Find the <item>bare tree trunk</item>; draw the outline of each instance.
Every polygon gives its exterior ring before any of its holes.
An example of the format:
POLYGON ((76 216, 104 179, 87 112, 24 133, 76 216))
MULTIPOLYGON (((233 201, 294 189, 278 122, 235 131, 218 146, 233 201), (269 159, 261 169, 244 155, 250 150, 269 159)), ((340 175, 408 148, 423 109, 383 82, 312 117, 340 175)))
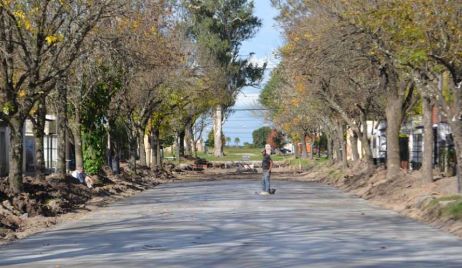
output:
POLYGON ((45 168, 44 147, 44 135, 42 131, 41 135, 39 130, 34 130, 35 150, 36 165, 35 168, 35 177, 39 179, 44 179, 45 177, 45 168))
POLYGON ((311 148, 310 153, 310 159, 314 159, 314 142, 311 142, 310 145, 310 150, 311 148))
POLYGON ((129 163, 132 170, 136 171, 136 149, 134 145, 133 146, 133 142, 130 146, 130 150, 129 148, 130 154, 130 159, 129 163))
POLYGON ((151 140, 151 136, 149 135, 144 135, 144 140, 146 160, 146 166, 149 167, 150 167, 152 162, 153 162, 152 157, 152 148, 150 140, 151 140))
POLYGON ((424 96, 422 99, 423 118, 424 132, 423 148, 422 171, 422 176, 424 181, 429 182, 433 182, 433 159, 432 161, 433 154, 434 138, 432 124, 432 100, 428 97, 424 96))
POLYGON ((44 179, 45 175, 45 170, 46 170, 45 166, 44 149, 44 138, 45 134, 44 132, 45 128, 46 116, 46 110, 45 97, 42 97, 39 102, 34 125, 35 147, 36 151, 35 152, 36 162, 35 175, 37 178, 44 179))
POLYGON ((152 170, 156 170, 157 168, 157 151, 156 149, 157 137, 154 129, 152 129, 150 138, 151 148, 151 160, 150 167, 152 170))
POLYGON ((214 123, 213 127, 214 133, 214 156, 217 157, 223 157, 223 153, 222 134, 222 128, 223 112, 223 108, 221 105, 217 105, 214 109, 214 123))
POLYGON ((462 190, 462 89, 462 82, 458 79, 453 76, 449 81, 448 77, 444 74, 439 74, 439 82, 438 97, 436 98, 439 109, 444 113, 445 113, 448 119, 448 123, 451 129, 455 146, 456 160, 457 191, 460 194, 462 190), (452 102, 447 101, 443 93, 443 88, 447 87, 451 89, 452 97, 452 102), (455 81, 459 81, 458 83, 455 81))
POLYGON ((370 142, 367 135, 368 131, 367 124, 367 117, 365 113, 361 113, 360 118, 362 129, 361 133, 357 133, 361 141, 361 145, 363 153, 364 153, 363 158, 367 165, 367 171, 369 174, 372 173, 373 169, 374 169, 374 165, 371 146, 370 147, 370 142))
POLYGON ((301 139, 301 157, 302 159, 306 159, 308 156, 306 145, 306 133, 304 132, 302 132, 301 139))
POLYGON ((462 188, 462 122, 459 120, 456 119, 452 120, 448 120, 452 133, 455 147, 456 157, 456 166, 457 186, 457 192, 461 194, 462 188))
POLYGON ((9 163, 9 178, 8 176, 9 186, 10 190, 14 193, 20 193, 24 190, 23 187, 23 148, 24 138, 23 134, 24 122, 25 119, 15 117, 10 120, 10 140, 9 163))
POLYGON ((146 155, 145 146, 144 133, 145 133, 144 129, 139 129, 138 132, 138 137, 139 155, 139 162, 140 166, 146 166, 146 155))
POLYGON ((321 156, 321 149, 322 145, 321 142, 321 138, 323 134, 322 135, 321 130, 319 127, 318 132, 318 146, 317 155, 320 160, 321 156))
POLYGON ((196 138, 194 134, 193 127, 193 125, 191 125, 190 132, 191 132, 191 136, 192 148, 195 159, 196 158, 198 157, 197 152, 198 151, 197 148, 197 143, 196 138))
POLYGON ((336 131, 334 131, 332 139, 332 147, 331 145, 332 151, 332 157, 333 163, 338 163, 341 159, 341 157, 339 155, 339 147, 337 135, 336 131))
POLYGON ((314 157, 314 150, 315 138, 315 134, 311 134, 313 135, 310 135, 310 159, 312 159, 313 161, 314 157))
POLYGON ((194 141, 192 128, 192 124, 191 122, 185 125, 185 155, 192 156, 193 154, 193 147, 194 141))
POLYGON ((358 135, 354 132, 352 132, 350 136, 349 134, 351 149, 353 161, 357 161, 360 159, 358 149, 358 135))
POLYGON ((119 141, 115 138, 114 129, 116 126, 116 120, 112 119, 108 119, 107 140, 107 152, 108 164, 112 170, 113 174, 120 174, 120 149, 119 145, 120 141, 119 141))
POLYGON ((334 159, 334 139, 332 138, 332 134, 329 134, 327 137, 327 151, 328 158, 331 164, 333 164, 335 162, 334 159))
POLYGON ((57 165, 56 172, 61 176, 65 176, 66 172, 66 168, 67 134, 67 87, 65 78, 60 78, 57 84, 58 98, 59 102, 57 104, 57 121, 58 125, 57 130, 57 165))
POLYGON ((180 164, 180 134, 177 130, 176 135, 175 143, 176 159, 176 163, 179 164, 180 164))
POLYGON ((161 147, 160 134, 158 129, 157 128, 154 132, 156 136, 156 143, 155 147, 156 153, 156 160, 157 168, 162 170, 163 169, 162 156, 161 151, 161 147))
POLYGON ((129 133, 129 165, 131 169, 135 172, 136 172, 136 168, 137 152, 137 144, 138 146, 137 138, 138 134, 137 131, 132 128, 131 129, 129 133))
POLYGON ((73 134, 74 138, 75 159, 76 163, 76 168, 82 168, 84 167, 83 152, 82 135, 80 127, 80 123, 79 125, 73 134))
POLYGON ((185 131, 183 130, 179 132, 179 156, 184 158, 185 156, 185 131))
POLYGON ((338 130, 340 131, 337 131, 338 135, 339 153, 339 155, 341 158, 343 168, 347 168, 348 166, 347 158, 346 145, 344 138, 344 127, 342 123, 340 122, 338 122, 338 130))
MULTIPOLYGON (((448 114, 452 115, 448 119, 449 125, 452 131, 453 138, 455 147, 456 161, 457 190, 458 194, 462 192, 462 79, 454 79, 450 86, 452 89, 454 101, 452 105, 451 113, 448 114), (460 81, 457 84, 454 80, 460 81)), ((440 78, 444 80, 444 75, 440 78)), ((442 80, 440 81, 443 83, 446 83, 442 80)))
POLYGON ((152 156, 151 169, 154 170, 160 170, 162 169, 161 152, 161 146, 159 136, 160 133, 157 127, 152 130, 151 135, 151 140, 152 156))
POLYGON ((400 161, 399 134, 401 125, 402 117, 402 102, 399 97, 394 98, 390 97, 387 100, 387 106, 385 110, 387 122, 386 137, 387 135, 387 174, 386 176, 387 180, 393 180, 400 177, 400 161))
POLYGON ((74 139, 75 160, 76 168, 83 168, 84 166, 83 156, 82 137, 80 118, 80 109, 76 108, 78 109, 75 109, 75 114, 74 121, 70 125, 74 139))

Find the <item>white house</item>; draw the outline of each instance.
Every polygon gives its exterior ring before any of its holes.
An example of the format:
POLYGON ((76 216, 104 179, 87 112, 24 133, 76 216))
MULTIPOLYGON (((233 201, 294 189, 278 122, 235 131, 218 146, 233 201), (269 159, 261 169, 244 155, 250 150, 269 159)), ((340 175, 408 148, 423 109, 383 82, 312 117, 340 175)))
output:
MULTIPOLYGON (((45 166, 48 171, 51 172, 55 171, 57 160, 57 146, 56 123, 56 117, 52 115, 47 115, 46 117, 44 143, 44 154, 45 166)), ((31 120, 26 120, 24 128, 24 135, 23 154, 24 158, 23 165, 23 172, 27 173, 34 172, 36 164, 35 147, 35 139, 33 131, 33 126, 31 120)), ((8 125, 0 123, 0 176, 8 176, 9 169, 10 131, 8 125)))

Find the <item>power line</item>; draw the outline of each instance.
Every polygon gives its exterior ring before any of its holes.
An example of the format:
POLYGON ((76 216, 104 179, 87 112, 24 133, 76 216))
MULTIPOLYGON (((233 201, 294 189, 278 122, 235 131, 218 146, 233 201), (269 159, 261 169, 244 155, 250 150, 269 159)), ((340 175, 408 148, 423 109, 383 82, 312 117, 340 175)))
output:
POLYGON ((266 111, 279 110, 281 109, 271 108, 272 109, 268 108, 230 108, 232 109, 228 109, 226 110, 237 111, 266 111))

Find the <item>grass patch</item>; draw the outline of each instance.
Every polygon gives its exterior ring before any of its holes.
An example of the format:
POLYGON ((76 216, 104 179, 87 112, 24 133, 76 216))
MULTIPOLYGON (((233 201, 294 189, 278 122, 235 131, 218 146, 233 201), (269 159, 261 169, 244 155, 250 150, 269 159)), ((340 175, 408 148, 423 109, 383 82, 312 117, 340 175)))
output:
POLYGON ((462 219, 462 200, 460 200, 448 204, 448 205, 442 208, 442 215, 444 216, 448 216, 454 219, 458 219, 456 220, 462 219))
POLYGON ((0 237, 2 234, 6 234, 9 230, 8 229, 3 227, 0 225, 0 237))
MULTIPOLYGON (((222 161, 246 161, 243 159, 248 159, 248 161, 262 161, 262 156, 261 152, 264 148, 255 148, 233 147, 224 147, 224 157, 220 158, 213 156, 213 148, 209 149, 208 153, 200 152, 196 156, 211 162, 216 161, 224 162, 222 161)), ((328 159, 324 157, 312 159, 305 159, 297 158, 292 154, 283 155, 277 154, 272 154, 271 157, 273 161, 277 161, 279 162, 283 161, 295 169, 309 170, 316 166, 321 166, 325 165, 329 163, 328 159)), ((165 153, 165 157, 171 157, 174 155, 170 153, 165 153)), ((170 160, 170 162, 176 162, 171 160, 170 160)))
POLYGON ((453 219, 458 220, 462 219, 462 196, 460 195, 453 195, 449 196, 446 196, 432 200, 428 205, 430 209, 434 209, 436 208, 438 209, 441 216, 453 219))
POLYGON ((292 157, 292 158, 287 160, 287 163, 292 167, 296 169, 306 170, 310 170, 316 167, 316 168, 320 168, 328 164, 329 163, 328 159, 324 158, 306 159, 292 157))
POLYGON ((450 196, 446 196, 439 198, 438 198, 434 200, 441 201, 462 201, 462 196, 460 195, 452 195, 450 196))
POLYGON ((462 196, 460 195, 451 195, 449 196, 445 196, 438 198, 435 199, 431 201, 429 205, 432 206, 438 205, 441 203, 439 202, 452 201, 458 201, 462 202, 462 196))
POLYGON ((310 159, 292 158, 293 159, 288 159, 288 161, 287 161, 290 167, 292 167, 296 169, 306 170, 311 169, 314 165, 315 167, 315 161, 310 159))
MULTIPOLYGON (((224 156, 220 158, 213 156, 213 148, 209 149, 208 153, 200 152, 196 155, 201 158, 205 159, 208 161, 244 161, 244 159, 248 159, 248 161, 262 161, 262 156, 261 152, 264 148, 254 148, 232 147, 224 147, 224 156)), ((293 155, 282 155, 273 154, 271 157, 273 161, 284 161, 293 158, 293 155)), ((167 152, 164 156, 169 157, 174 156, 167 152)))
POLYGON ((334 179, 336 181, 344 177, 344 173, 342 169, 337 169, 333 168, 335 169, 330 169, 328 173, 328 177, 334 179))

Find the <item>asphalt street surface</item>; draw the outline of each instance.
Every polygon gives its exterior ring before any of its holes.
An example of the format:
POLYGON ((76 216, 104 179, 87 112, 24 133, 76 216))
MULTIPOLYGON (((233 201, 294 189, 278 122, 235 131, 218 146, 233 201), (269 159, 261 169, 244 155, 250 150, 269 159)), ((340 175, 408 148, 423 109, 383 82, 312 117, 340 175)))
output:
POLYGON ((346 194, 329 186, 305 182, 273 181, 277 191, 275 195, 267 196, 256 195, 254 191, 259 191, 260 180, 225 180, 217 181, 166 184, 88 214, 80 221, 60 225, 50 231, 35 235, 0 248, 0 266, 23 267, 225 267, 453 267, 462 267, 462 240, 426 225, 403 217, 394 212, 372 206, 365 201, 346 194))

